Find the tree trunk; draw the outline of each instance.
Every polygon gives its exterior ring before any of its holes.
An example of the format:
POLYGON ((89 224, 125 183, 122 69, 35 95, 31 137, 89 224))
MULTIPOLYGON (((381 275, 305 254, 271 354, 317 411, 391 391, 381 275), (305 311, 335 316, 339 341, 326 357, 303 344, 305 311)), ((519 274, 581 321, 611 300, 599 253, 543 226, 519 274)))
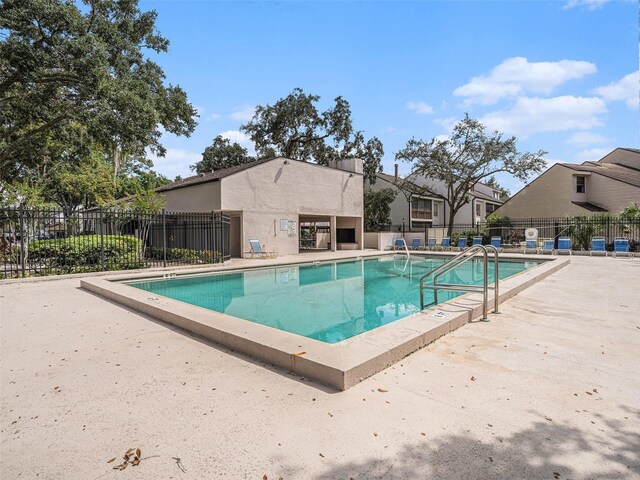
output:
POLYGON ((447 203, 449 207, 449 218, 447 230, 447 234, 450 238, 451 236, 454 223, 455 216, 457 212, 457 211, 454 207, 453 203, 447 201, 447 203))

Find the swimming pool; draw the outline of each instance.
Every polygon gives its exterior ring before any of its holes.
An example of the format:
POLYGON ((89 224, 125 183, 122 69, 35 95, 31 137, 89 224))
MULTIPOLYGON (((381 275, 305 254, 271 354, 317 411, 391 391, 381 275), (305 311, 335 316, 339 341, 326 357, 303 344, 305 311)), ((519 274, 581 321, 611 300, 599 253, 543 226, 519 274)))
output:
MULTIPOLYGON (((377 328, 420 311, 419 284, 420 277, 452 257, 419 256, 408 257, 388 256, 254 269, 235 272, 188 276, 177 278, 125 282, 130 286, 152 293, 306 337, 333 344, 377 328)), ((459 266, 441 278, 442 282, 481 285, 483 270, 482 261, 478 258, 459 266)), ((501 260, 499 264, 500 278, 504 279, 536 266, 540 262, 529 260, 501 260)), ((455 292, 439 292, 439 301, 445 301, 462 294, 455 292)), ((433 291, 425 290, 425 304, 432 300, 433 291)), ((489 280, 493 282, 493 263, 489 264, 489 280)))

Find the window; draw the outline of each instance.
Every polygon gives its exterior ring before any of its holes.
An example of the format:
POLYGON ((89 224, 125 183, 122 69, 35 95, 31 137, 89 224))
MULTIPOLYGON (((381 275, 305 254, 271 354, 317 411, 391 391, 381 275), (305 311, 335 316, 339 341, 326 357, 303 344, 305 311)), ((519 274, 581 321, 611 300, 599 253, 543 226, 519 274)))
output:
POLYGON ((494 191, 493 192, 493 198, 496 199, 500 199, 500 192, 494 191))
POLYGON ((422 220, 432 220, 432 201, 427 199, 416 198, 412 198, 411 205, 411 219, 422 220))
POLYGON ((576 192, 579 193, 586 193, 586 178, 583 176, 576 176, 576 192))
POLYGON ((433 205, 433 215, 434 217, 438 217, 439 216, 438 209, 438 204, 434 202, 433 205))
POLYGON ((477 217, 481 217, 481 207, 482 207, 481 203, 476 203, 476 215, 477 217))
POLYGON ((489 215, 494 212, 497 208, 498 206, 494 204, 488 203, 486 205, 486 211, 487 215, 489 215))

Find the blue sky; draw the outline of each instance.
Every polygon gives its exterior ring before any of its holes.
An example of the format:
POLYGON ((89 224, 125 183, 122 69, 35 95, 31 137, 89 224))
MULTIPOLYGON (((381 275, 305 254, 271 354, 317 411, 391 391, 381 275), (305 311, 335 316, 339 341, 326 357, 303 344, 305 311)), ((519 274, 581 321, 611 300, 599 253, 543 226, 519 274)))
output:
MULTIPOLYGON (((165 159, 156 159, 156 170, 170 177, 191 175, 189 168, 218 133, 248 145, 237 127, 251 117, 255 105, 275 102, 296 87, 321 96, 321 107, 328 107, 338 94, 350 101, 355 127, 381 139, 385 148, 384 171, 393 172, 394 154, 412 137, 427 139, 448 133, 452 124, 467 112, 493 129, 518 136, 520 150, 547 150, 549 163, 595 160, 617 146, 639 147, 638 72, 638 3, 624 0, 512 1, 337 2, 277 2, 141 1, 141 9, 158 11, 158 30, 171 41, 170 52, 154 58, 164 67, 168 82, 181 85, 200 112, 199 126, 189 139, 164 135, 163 142, 169 150, 165 159)), ((521 183, 505 174, 498 179, 513 192, 520 189, 521 183)), ((409 173, 409 165, 400 163, 401 172, 409 173)))

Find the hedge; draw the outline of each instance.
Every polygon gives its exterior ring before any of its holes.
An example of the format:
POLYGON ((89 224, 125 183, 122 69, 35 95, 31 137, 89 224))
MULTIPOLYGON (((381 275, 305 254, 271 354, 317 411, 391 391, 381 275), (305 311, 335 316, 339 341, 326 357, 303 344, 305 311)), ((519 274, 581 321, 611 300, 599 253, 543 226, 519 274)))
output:
MULTIPOLYGON (((102 268, 102 248, 100 235, 86 235, 82 236, 74 236, 62 239, 40 240, 29 243, 28 258, 30 263, 39 261, 44 262, 51 267, 56 267, 71 271, 89 271, 102 268)), ((132 236, 112 235, 104 235, 103 240, 105 269, 112 270, 139 268, 144 266, 140 253, 141 242, 138 238, 132 236)))

